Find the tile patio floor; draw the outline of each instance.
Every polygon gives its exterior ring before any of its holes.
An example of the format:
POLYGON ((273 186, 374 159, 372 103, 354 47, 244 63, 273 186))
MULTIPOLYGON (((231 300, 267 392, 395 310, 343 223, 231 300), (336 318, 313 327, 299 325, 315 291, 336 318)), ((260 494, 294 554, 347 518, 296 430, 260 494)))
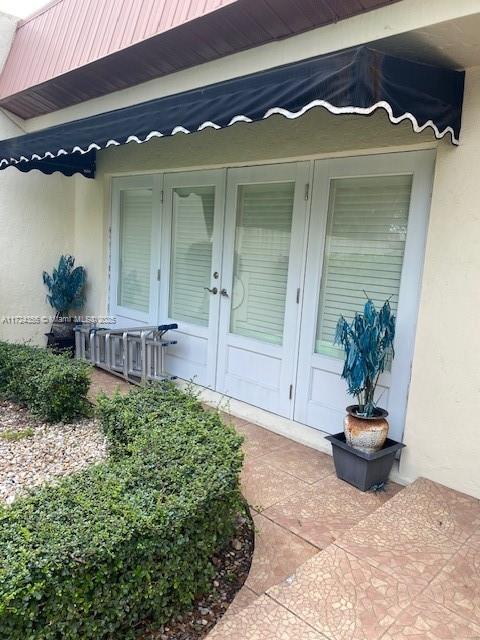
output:
MULTIPOLYGON (((480 640, 480 501, 422 478, 405 489, 391 482, 383 493, 362 493, 336 478, 331 457, 245 421, 225 415, 245 437, 246 459, 242 476, 243 492, 251 507, 255 526, 255 550, 251 570, 246 582, 224 617, 209 635, 209 640, 480 640)), ((94 374, 94 392, 128 389, 128 384, 97 370, 94 374)))

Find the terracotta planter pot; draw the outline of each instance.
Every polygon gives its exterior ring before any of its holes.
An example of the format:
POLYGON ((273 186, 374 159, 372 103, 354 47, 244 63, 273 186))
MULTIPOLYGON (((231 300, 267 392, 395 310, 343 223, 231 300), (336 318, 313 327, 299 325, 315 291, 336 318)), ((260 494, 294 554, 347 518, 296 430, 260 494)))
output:
POLYGON ((375 415, 367 418, 358 414, 358 405, 352 405, 346 408, 347 414, 344 421, 344 431, 347 444, 360 451, 367 453, 371 453, 379 451, 384 445, 388 435, 389 425, 386 419, 388 412, 383 409, 375 408, 375 415))

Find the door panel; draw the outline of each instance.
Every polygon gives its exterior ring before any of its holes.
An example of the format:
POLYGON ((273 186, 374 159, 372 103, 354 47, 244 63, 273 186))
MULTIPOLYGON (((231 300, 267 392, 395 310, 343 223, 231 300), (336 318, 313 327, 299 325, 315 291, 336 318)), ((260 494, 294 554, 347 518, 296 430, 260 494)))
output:
POLYGON ((219 279, 222 246, 225 170, 166 174, 164 184, 164 236, 161 287, 160 321, 179 323, 177 345, 167 349, 166 366, 170 373, 205 386, 214 386, 216 369, 219 303, 219 279))
POLYGON ((304 233, 306 202, 304 198, 305 185, 308 180, 308 163, 295 163, 284 165, 228 170, 222 286, 226 294, 221 296, 217 389, 226 394, 282 415, 292 416, 292 393, 289 386, 293 384, 296 336, 298 329, 298 307, 296 293, 300 283, 301 265, 301 251, 304 233))
POLYGON ((390 435, 397 440, 402 436, 413 348, 434 156, 429 152, 418 152, 315 162, 314 184, 307 256, 295 410, 295 420, 331 433, 341 431, 345 406, 356 401, 346 394, 345 381, 340 377, 343 365, 343 352, 333 344, 336 323, 340 314, 351 320, 356 310, 361 311, 368 293, 378 307, 388 298, 396 315, 395 359, 380 378, 376 401, 390 412, 390 435))

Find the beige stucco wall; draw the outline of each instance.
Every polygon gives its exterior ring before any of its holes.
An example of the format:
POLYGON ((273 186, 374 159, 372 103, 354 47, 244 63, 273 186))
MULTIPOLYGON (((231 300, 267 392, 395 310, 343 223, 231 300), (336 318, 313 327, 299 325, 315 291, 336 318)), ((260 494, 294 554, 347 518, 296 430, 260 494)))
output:
POLYGON ((461 142, 459 149, 443 146, 438 149, 422 289, 405 433, 407 448, 402 456, 400 471, 408 480, 423 475, 464 492, 480 497, 480 326, 480 66, 467 71, 461 142))
MULTIPOLYGON (((27 340, 45 345, 44 333, 50 328, 48 324, 31 324, 11 323, 8 319, 14 316, 50 316, 53 312, 45 299, 45 291, 41 278, 43 269, 51 271, 62 253, 73 252, 74 226, 74 181, 57 173, 47 177, 37 171, 24 174, 12 167, 0 172, 0 340, 27 340)), ((15 18, 0 13, 0 68, 2 68, 15 28, 15 18)), ((20 135, 25 132, 0 110, 0 139, 20 135)))
MULTIPOLYGON (((40 344, 45 344, 44 333, 50 329, 46 323, 34 324, 11 323, 7 320, 13 316, 52 316, 52 310, 45 300, 45 289, 42 282, 42 270, 51 271, 62 253, 73 252, 74 221, 73 182, 57 173, 47 178, 36 171, 24 175, 12 167, 0 173, 0 339, 13 341, 28 340, 40 344)), ((5 124, 0 113, 0 136, 5 124)))

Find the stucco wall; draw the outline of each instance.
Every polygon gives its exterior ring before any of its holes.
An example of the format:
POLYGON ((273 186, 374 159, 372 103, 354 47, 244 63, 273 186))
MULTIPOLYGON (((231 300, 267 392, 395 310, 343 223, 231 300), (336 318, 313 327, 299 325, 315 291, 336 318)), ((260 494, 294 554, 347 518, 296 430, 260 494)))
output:
POLYGON ((461 143, 458 149, 445 146, 438 149, 423 280, 405 435, 406 449, 402 456, 400 471, 408 480, 423 475, 459 490, 480 497, 480 421, 478 412, 480 400, 480 108, 480 66, 467 71, 461 143))
MULTIPOLYGON (((73 252, 74 224, 74 181, 58 174, 47 177, 36 170, 24 175, 13 167, 0 172, 0 339, 13 341, 26 340, 45 345, 44 333, 50 328, 48 324, 26 324, 8 322, 14 316, 49 316, 53 313, 45 298, 45 291, 41 278, 43 269, 51 271, 62 253, 73 252)), ((9 49, 16 21, 12 16, 0 14, 0 68, 2 68, 9 49)), ((4 113, 0 111, 0 139, 20 135, 24 132, 4 113)))
MULTIPOLYGON (((15 316, 51 316, 52 310, 45 300, 45 290, 41 278, 43 269, 50 271, 57 262, 61 254, 73 251, 74 218, 73 213, 73 182, 57 173, 48 178, 36 171, 24 175, 12 167, 0 173, 0 272, 0 339, 13 341, 26 340, 45 345, 44 333, 49 330, 48 324, 12 324, 6 319, 15 316)), ((4 128, 4 116, 0 114, 0 136, 4 128)))

